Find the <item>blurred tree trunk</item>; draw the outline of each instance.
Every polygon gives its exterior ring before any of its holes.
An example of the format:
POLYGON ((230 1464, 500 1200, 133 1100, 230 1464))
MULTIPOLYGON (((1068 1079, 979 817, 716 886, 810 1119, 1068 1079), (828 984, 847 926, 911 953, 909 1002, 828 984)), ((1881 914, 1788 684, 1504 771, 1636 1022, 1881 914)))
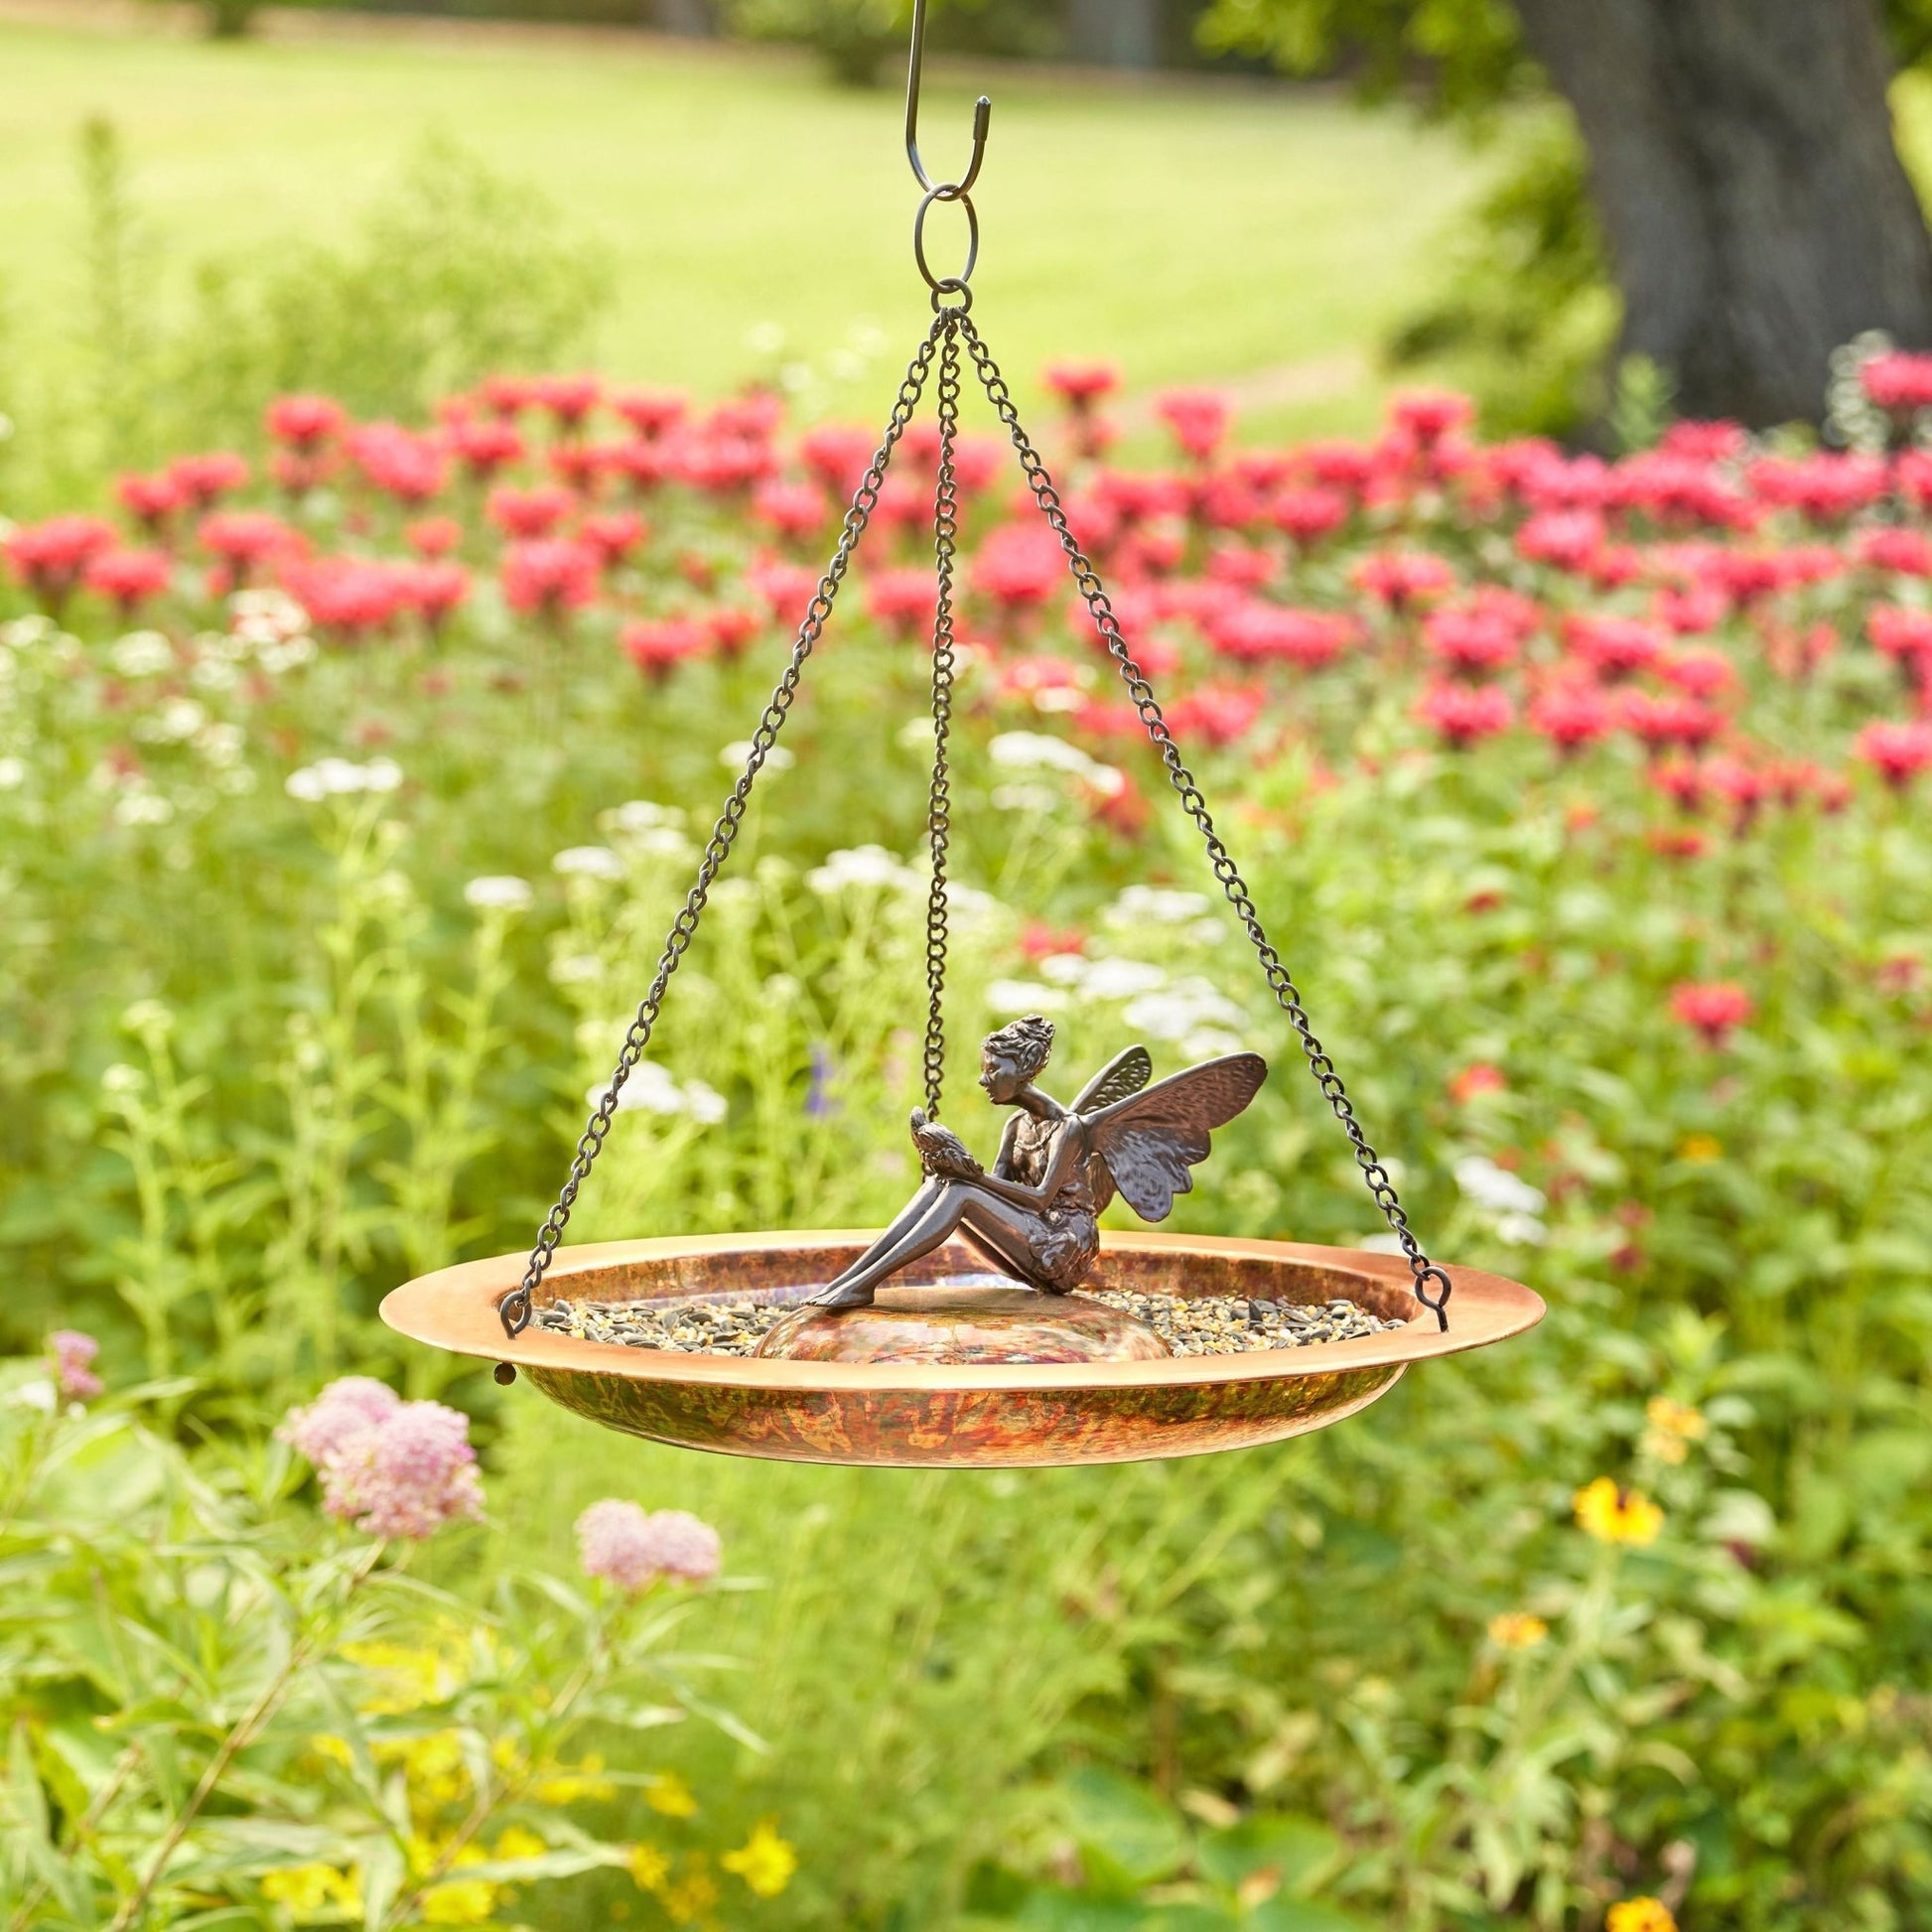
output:
POLYGON ((1144 69, 1153 69, 1160 64, 1162 41, 1162 0, 1069 0, 1066 19, 1067 49, 1070 60, 1087 65, 1144 69))
POLYGON ((253 16, 263 4, 263 0, 205 0, 210 37, 218 39, 240 38, 247 33, 253 16))
POLYGON ((1576 112, 1588 151, 1591 189, 1626 304, 1621 352, 1649 355, 1673 374, 1680 411, 1766 425, 1820 414, 1830 350, 1865 329, 1884 329, 1908 346, 1932 346, 1932 253, 1923 212, 1894 148, 1886 89, 1891 68, 1874 0, 1515 0, 1529 46, 1576 112))

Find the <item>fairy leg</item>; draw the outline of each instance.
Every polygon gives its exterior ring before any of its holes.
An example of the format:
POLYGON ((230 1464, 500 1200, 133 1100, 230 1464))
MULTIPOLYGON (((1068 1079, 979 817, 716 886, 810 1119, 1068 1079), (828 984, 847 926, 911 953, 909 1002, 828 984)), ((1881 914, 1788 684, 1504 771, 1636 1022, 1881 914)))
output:
POLYGON ((836 1308, 868 1306, 879 1283, 936 1248, 962 1227, 1004 1267, 1028 1280, 1033 1272, 1025 1266, 1038 1217, 984 1194, 967 1181, 930 1181, 871 1249, 818 1294, 806 1299, 808 1306, 836 1308))

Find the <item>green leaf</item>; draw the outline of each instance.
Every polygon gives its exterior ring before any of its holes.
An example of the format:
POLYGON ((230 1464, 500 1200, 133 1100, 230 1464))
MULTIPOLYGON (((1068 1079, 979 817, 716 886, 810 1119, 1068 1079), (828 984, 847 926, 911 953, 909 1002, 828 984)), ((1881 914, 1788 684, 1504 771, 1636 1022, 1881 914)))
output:
POLYGON ((1070 1827, 1091 1867, 1101 1865, 1095 1877, 1112 1876, 1130 1887, 1171 1875, 1185 1861, 1189 1849, 1186 1831, 1176 1813, 1147 1786, 1114 1773, 1091 1767, 1073 1773, 1064 1783, 1070 1827))
POLYGON ((1330 1905, 1316 1901, 1279 1895, 1255 1908, 1249 1919, 1250 1932, 1377 1932, 1367 1922, 1330 1905))
POLYGON ((1299 1893, 1312 1888, 1328 1871, 1339 1856, 1341 1846, 1335 1834, 1315 1820, 1285 1814, 1277 1817, 1255 1817, 1203 1837, 1196 1860, 1204 1876, 1232 1890, 1254 1872, 1272 1869, 1278 1874, 1282 1890, 1299 1893))

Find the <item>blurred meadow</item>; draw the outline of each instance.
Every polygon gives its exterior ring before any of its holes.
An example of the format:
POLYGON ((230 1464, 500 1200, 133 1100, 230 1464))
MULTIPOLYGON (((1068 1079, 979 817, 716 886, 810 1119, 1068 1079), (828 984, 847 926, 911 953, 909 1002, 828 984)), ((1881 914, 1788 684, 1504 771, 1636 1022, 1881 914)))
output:
MULTIPOLYGON (((1299 1443, 1185 1462, 961 1475, 732 1462, 616 1438, 382 1327, 375 1307, 405 1277, 526 1244, 557 1188, 930 314, 909 259, 897 93, 842 90, 771 50, 408 26, 237 42, 0 23, 0 1923, 12 1932, 613 1925, 849 1932, 1908 1932, 1932 1916, 1931 1496, 1932 1035, 1932 361, 1869 337, 1837 356, 1821 430, 1676 420, 1667 381, 1632 357, 1586 449, 1395 372, 1389 340, 1433 293, 1497 152, 1322 89, 938 65, 921 128, 945 166, 982 83, 996 96, 974 305, 1267 921, 1431 1251, 1534 1284, 1551 1316, 1509 1347, 1418 1369, 1367 1415, 1299 1443)), ((877 1224, 910 1189, 923 973, 933 430, 927 394, 570 1236, 877 1224)), ((983 1029, 1032 1009, 1056 1020, 1055 1092, 1139 1036, 1163 1067, 1245 1045, 1276 1069, 1173 1216, 1177 1229, 1385 1247, 1387 1238, 969 376, 965 407, 948 1121, 990 1148, 971 1057, 983 1029)), ((1571 320, 1600 349, 1614 304, 1588 288, 1571 320)))

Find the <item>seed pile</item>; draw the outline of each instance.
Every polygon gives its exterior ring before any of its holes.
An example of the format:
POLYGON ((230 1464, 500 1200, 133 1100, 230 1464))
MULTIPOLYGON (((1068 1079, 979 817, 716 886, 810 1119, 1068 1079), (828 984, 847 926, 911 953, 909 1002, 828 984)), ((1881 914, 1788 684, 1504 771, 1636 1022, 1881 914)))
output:
POLYGON ((1318 1306, 1225 1297, 1190 1299, 1126 1291, 1079 1291, 1084 1297, 1139 1317, 1165 1339, 1175 1355, 1222 1354, 1288 1348, 1351 1339, 1403 1327, 1402 1321, 1380 1319, 1354 1303, 1339 1298, 1318 1306))
POLYGON ((537 1311, 536 1325, 580 1338, 677 1352, 749 1357, 787 1309, 742 1300, 723 1304, 645 1301, 618 1304, 563 1302, 537 1311))
MULTIPOLYGON (((1175 1355, 1222 1354, 1297 1347, 1355 1338, 1401 1327, 1401 1321, 1379 1319, 1355 1304, 1339 1298, 1324 1305, 1304 1305, 1223 1297, 1196 1300, 1124 1291, 1081 1291, 1082 1297, 1136 1316, 1160 1334, 1175 1355)), ((537 1310, 536 1326, 584 1339, 673 1352, 750 1357, 788 1307, 743 1300, 727 1303, 641 1301, 618 1304, 567 1301, 537 1310)))

